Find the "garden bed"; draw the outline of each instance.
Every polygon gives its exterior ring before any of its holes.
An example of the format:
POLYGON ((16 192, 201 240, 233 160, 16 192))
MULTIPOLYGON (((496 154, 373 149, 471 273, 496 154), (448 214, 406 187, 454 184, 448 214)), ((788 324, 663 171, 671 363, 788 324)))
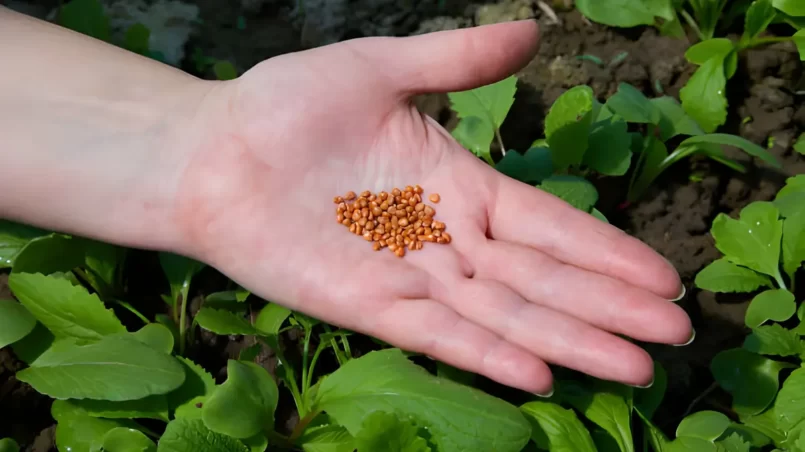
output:
MULTIPOLYGON (((792 150, 792 145, 805 128, 805 103, 793 94, 794 86, 804 74, 793 44, 782 43, 742 53, 737 73, 728 84, 729 118, 722 131, 739 135, 765 147, 782 162, 782 170, 774 170, 740 154, 729 155, 750 168, 744 175, 707 159, 682 160, 660 176, 639 203, 623 207, 624 181, 597 180, 600 196, 597 207, 614 224, 642 240, 670 260, 679 271, 689 292, 680 303, 692 317, 697 339, 688 347, 646 346, 668 373, 668 390, 654 422, 670 436, 695 400, 695 409, 722 410, 730 404, 719 391, 707 392, 713 381, 709 363, 720 350, 741 346, 748 331, 743 322, 749 296, 720 296, 696 289, 692 281, 698 272, 720 256, 710 234, 710 226, 719 212, 733 216, 750 202, 772 200, 789 176, 805 173, 805 158, 792 150)), ((630 84, 652 97, 665 94, 676 97, 696 68, 683 57, 691 43, 683 39, 660 36, 655 29, 646 27, 618 30, 588 22, 576 11, 557 11, 558 23, 536 6, 530 8, 543 28, 539 55, 517 75, 519 82, 514 104, 501 131, 509 147, 523 152, 544 133, 542 124, 549 107, 568 88, 587 83, 601 100, 613 95, 622 81, 630 84)), ((201 33, 191 38, 186 49, 198 48, 206 55, 233 60, 240 72, 263 59, 331 39, 361 36, 366 31, 399 35, 472 24, 479 18, 495 22, 495 17, 479 15, 479 5, 453 1, 440 8, 425 2, 413 2, 412 12, 404 13, 392 2, 357 19, 344 19, 343 23, 318 34, 302 27, 287 5, 270 1, 250 12, 226 2, 207 0, 197 2, 204 22, 201 33), (234 25, 240 16, 245 17, 245 28, 234 25)), ((9 435, 31 450, 46 451, 53 446, 53 422, 49 399, 14 379, 13 373, 24 366, 8 348, 0 352, 0 439, 9 435)), ((188 356, 209 370, 220 383, 226 378, 226 362, 254 343, 240 337, 200 333, 188 356)), ((137 253, 129 259, 133 268, 144 273, 132 279, 146 282, 136 289, 140 298, 158 310, 160 294, 170 291, 159 275, 159 263, 146 253, 137 253)), ((446 95, 430 95, 416 99, 421 109, 451 129, 457 124, 446 95)), ((225 289, 226 280, 212 270, 203 271, 193 288, 195 296, 225 289)), ((278 430, 290 432, 298 420, 291 399, 280 398, 278 430)), ((263 349, 257 361, 273 372, 277 360, 269 349, 263 349)), ((282 336, 287 347, 299 343, 298 331, 291 330, 282 336)), ((377 345, 367 339, 355 340, 354 348, 365 352, 377 345)), ((6 275, 0 275, 0 299, 9 297, 6 275)), ((531 3, 512 1, 519 7, 502 11, 500 19, 507 19, 506 13, 523 14, 519 6, 531 3)), ((509 391, 484 382, 489 392, 506 397, 509 391)), ((324 370, 336 368, 335 360, 323 363, 324 370)), ((189 61, 184 68, 193 71, 189 61)))

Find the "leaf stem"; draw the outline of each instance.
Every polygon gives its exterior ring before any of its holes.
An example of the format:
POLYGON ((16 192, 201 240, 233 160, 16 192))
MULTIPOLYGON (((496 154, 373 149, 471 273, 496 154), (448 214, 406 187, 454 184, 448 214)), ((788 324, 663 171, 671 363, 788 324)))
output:
POLYGON ((307 379, 303 383, 303 394, 307 394, 307 393, 311 386, 315 368, 320 355, 327 346, 325 342, 322 342, 318 345, 310 364, 309 370, 307 373, 307 379))
POLYGON ((791 41, 793 40, 793 37, 768 37, 766 38, 759 38, 752 40, 745 44, 740 47, 740 50, 756 47, 768 44, 791 41))
POLYGON ((706 39, 704 35, 696 22, 690 14, 685 9, 681 9, 679 13, 685 20, 688 24, 695 32, 701 41, 705 41, 706 39))
POLYGON ((180 334, 179 353, 183 356, 186 349, 186 342, 187 318, 186 320, 187 312, 187 301, 189 292, 190 278, 192 278, 192 272, 186 276, 186 277, 183 283, 181 293, 180 291, 181 301, 181 306, 179 332, 180 334))
POLYGON ((786 285, 778 268, 775 275, 774 276, 775 280, 780 288, 786 290, 788 290, 786 285))
POLYGON ((296 441, 302 434, 306 428, 319 413, 318 411, 312 411, 304 416, 297 424, 288 439, 289 445, 293 445, 296 441))
POLYGON ((308 363, 309 361, 309 347, 312 334, 312 330, 306 330, 305 333, 303 348, 303 356, 302 379, 302 396, 307 392, 308 385, 307 385, 309 373, 308 363))
POLYGON ((122 307, 126 309, 132 313, 140 319, 146 324, 152 323, 147 318, 129 303, 121 300, 112 298, 110 301, 117 304, 122 307))
POLYGON ((495 135, 498 143, 502 154, 505 158, 506 152, 506 148, 505 148, 499 128, 495 127, 495 135))
MULTIPOLYGON (((343 354, 342 356, 341 349, 338 345, 337 338, 333 336, 330 340, 330 343, 333 349, 337 359, 340 366, 344 365, 348 360, 343 354)), ((351 359, 351 354, 349 351, 349 346, 345 335, 340 335, 344 346, 344 351, 351 359)), ((327 333, 332 333, 332 329, 328 325, 324 324, 323 326, 327 333)), ((310 365, 313 367, 313 364, 310 365)))

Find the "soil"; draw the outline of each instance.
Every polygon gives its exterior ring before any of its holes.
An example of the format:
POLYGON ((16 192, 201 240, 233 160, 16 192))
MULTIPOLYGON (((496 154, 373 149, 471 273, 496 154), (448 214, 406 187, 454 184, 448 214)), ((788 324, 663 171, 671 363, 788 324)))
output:
MULTIPOLYGON (((578 84, 589 84, 601 99, 613 94, 620 82, 630 83, 651 96, 665 94, 676 96, 695 69, 683 59, 689 41, 659 36, 654 29, 615 30, 588 23, 578 13, 557 11, 559 24, 529 1, 507 0, 485 6, 464 1, 446 1, 441 8, 428 1, 352 1, 342 20, 325 24, 301 21, 291 2, 266 0, 235 2, 197 0, 203 21, 202 32, 193 37, 187 48, 199 48, 206 55, 233 60, 242 72, 265 58, 333 41, 373 34, 405 35, 531 16, 540 22, 543 34, 539 54, 518 75, 520 80, 514 105, 501 131, 508 148, 525 151, 534 140, 541 137, 542 123, 548 108, 563 91, 578 84), (245 17, 245 30, 234 26, 240 16, 245 17), (588 57, 600 58, 601 65, 588 57)), ((805 159, 792 150, 791 145, 805 128, 805 103, 793 94, 793 84, 802 78, 802 66, 791 46, 780 44, 742 53, 739 69, 729 86, 730 117, 724 129, 763 145, 771 144, 770 152, 784 163, 781 172, 758 164, 740 153, 729 154, 749 168, 743 175, 716 163, 696 159, 678 163, 660 177, 642 200, 622 210, 623 183, 599 180, 601 195, 599 208, 619 227, 650 245, 676 266, 687 288, 687 295, 680 303, 692 317, 698 337, 689 347, 671 347, 643 344, 670 374, 668 391, 656 422, 671 433, 694 399, 712 384, 709 362, 722 349, 739 346, 747 332, 742 321, 749 297, 720 297, 695 289, 692 279, 704 266, 720 256, 709 234, 710 223, 721 212, 734 215, 751 201, 770 200, 789 176, 805 172, 805 159)), ((48 401, 14 379, 12 373, 22 365, 8 349, 0 352, 0 437, 10 435, 29 446, 29 450, 47 450, 52 433, 48 401)), ((193 353, 210 369, 221 369, 214 376, 222 381, 226 357, 233 357, 249 344, 200 334, 193 353)), ((450 128, 457 123, 445 95, 430 95, 415 99, 420 109, 450 128)), ((716 393, 701 400, 695 409, 723 408, 723 394, 716 393)), ((285 428, 289 429, 296 423, 290 401, 281 401, 285 428)), ((262 350, 261 360, 272 372, 277 362, 269 350, 262 350)), ((4 275, 0 275, 0 299, 8 295, 4 275)), ((493 388, 495 393, 509 395, 504 388, 493 388)), ((288 336, 285 343, 294 344, 294 336, 288 336)), ((193 71, 190 62, 185 69, 193 71)))

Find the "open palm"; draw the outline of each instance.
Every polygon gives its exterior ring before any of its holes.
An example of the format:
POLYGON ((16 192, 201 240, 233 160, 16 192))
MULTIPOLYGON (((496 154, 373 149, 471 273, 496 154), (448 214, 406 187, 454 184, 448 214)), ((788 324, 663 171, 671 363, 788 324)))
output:
POLYGON ((372 38, 356 40, 267 60, 227 86, 227 111, 216 113, 208 144, 193 156, 182 182, 179 198, 187 235, 199 246, 197 255, 258 295, 336 325, 371 335, 401 348, 422 353, 514 387, 541 394, 550 393, 553 380, 547 362, 573 368, 598 377, 640 386, 651 382, 653 366, 649 355, 617 334, 645 341, 686 344, 692 333, 688 316, 671 301, 682 290, 678 276, 668 263, 641 242, 535 188, 503 176, 459 146, 441 126, 414 108, 409 99, 415 94, 469 89, 499 80, 528 62, 536 48, 537 26, 531 21, 405 38, 372 38), (435 213, 454 238, 449 245, 428 244, 400 259, 387 250, 373 251, 370 244, 337 223, 333 197, 351 191, 381 191, 417 184, 442 196, 435 213))

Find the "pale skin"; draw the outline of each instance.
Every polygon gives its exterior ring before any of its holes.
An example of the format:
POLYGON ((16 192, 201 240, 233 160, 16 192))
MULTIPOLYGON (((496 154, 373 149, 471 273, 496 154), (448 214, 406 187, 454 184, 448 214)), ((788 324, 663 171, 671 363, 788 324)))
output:
POLYGON ((524 66, 537 52, 539 34, 536 22, 526 21, 404 38, 366 38, 271 58, 232 82, 204 81, 165 65, 0 7, 0 60, 6 62, 0 78, 0 217, 131 247, 179 253, 206 262, 261 297, 321 319, 539 395, 551 394, 553 379, 549 364, 571 368, 601 378, 643 387, 653 381, 653 361, 643 349, 624 338, 674 345, 688 344, 694 335, 688 315, 673 301, 684 292, 678 274, 668 262, 645 244, 537 189, 500 174, 457 144, 445 129, 411 105, 416 94, 465 90, 500 80, 524 66), (453 243, 427 246, 400 259, 387 250, 374 252, 369 244, 336 223, 333 197, 350 191, 379 191, 416 184, 441 195, 436 218, 447 224, 453 243))

